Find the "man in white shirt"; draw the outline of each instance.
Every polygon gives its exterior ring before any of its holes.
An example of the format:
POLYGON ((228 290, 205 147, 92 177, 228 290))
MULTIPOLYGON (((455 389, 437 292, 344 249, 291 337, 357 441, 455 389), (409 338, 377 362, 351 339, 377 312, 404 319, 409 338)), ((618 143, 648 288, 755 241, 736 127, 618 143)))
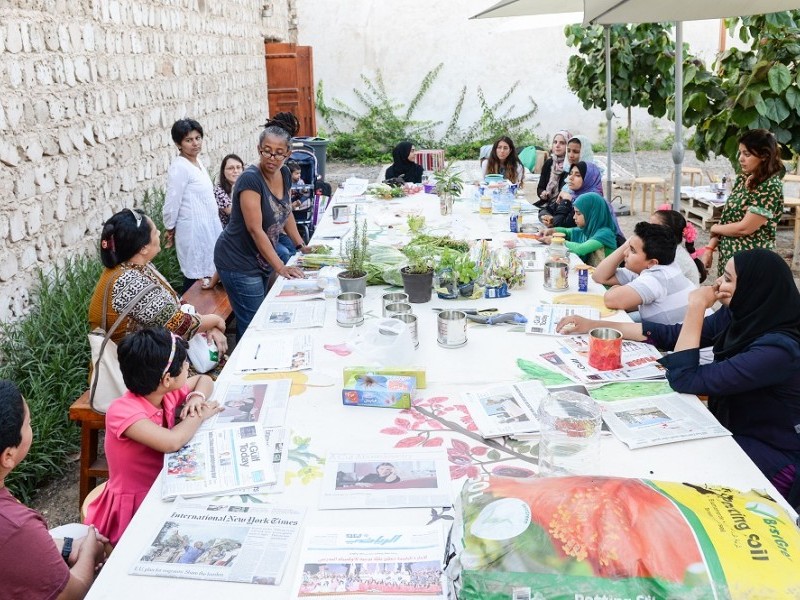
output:
POLYGON ((634 235, 624 244, 607 257, 596 267, 593 278, 596 282, 612 287, 605 293, 604 300, 607 307, 631 311, 638 310, 640 319, 663 324, 672 324, 682 322, 685 314, 689 294, 695 287, 686 277, 675 262, 676 242, 673 232, 667 226, 641 222, 635 226, 634 235), (626 267, 618 267, 624 259, 626 267))

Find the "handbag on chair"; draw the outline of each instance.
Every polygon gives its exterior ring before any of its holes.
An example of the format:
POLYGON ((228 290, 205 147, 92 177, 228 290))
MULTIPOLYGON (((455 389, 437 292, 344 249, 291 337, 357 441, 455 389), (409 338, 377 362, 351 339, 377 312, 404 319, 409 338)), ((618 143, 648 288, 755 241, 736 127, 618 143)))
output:
POLYGON ((88 336, 92 357, 93 370, 89 401, 92 409, 101 413, 106 413, 112 401, 121 396, 127 391, 119 366, 116 343, 111 340, 114 333, 132 309, 134 305, 149 292, 157 287, 156 283, 151 283, 138 293, 125 307, 109 330, 107 330, 107 305, 110 286, 115 279, 110 277, 104 291, 103 302, 103 314, 101 326, 90 332, 88 336))

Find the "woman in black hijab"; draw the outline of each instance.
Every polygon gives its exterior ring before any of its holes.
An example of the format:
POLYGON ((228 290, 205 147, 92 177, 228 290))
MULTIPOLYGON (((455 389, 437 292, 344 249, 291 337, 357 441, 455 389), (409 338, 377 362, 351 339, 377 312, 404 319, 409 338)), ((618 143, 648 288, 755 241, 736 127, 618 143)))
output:
MULTIPOLYGON (((682 324, 668 326, 645 322, 638 324, 613 324, 629 339, 648 341, 661 348, 675 351, 659 360, 667 369, 667 378, 674 391, 709 396, 708 409, 732 433, 735 440, 793 507, 800 506, 800 295, 788 265, 777 253, 764 249, 752 249, 735 254, 724 267, 724 272, 712 286, 703 286, 691 292, 685 318, 682 324), (714 361, 700 365, 700 347, 713 346, 714 361), (705 313, 718 300, 723 306, 707 318, 705 313)), ((583 333, 603 322, 566 316, 557 327, 567 333, 583 333)))
POLYGON ((411 141, 402 141, 395 146, 393 150, 393 164, 387 168, 385 176, 386 180, 398 178, 402 176, 404 182, 409 183, 422 183, 423 167, 414 162, 415 150, 411 141))

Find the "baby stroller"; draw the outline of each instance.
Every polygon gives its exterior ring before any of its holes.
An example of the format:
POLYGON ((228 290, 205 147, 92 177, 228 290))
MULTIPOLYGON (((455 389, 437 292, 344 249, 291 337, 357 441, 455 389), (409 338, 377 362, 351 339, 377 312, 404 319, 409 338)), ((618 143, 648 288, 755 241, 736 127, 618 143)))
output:
POLYGON ((330 186, 324 182, 319 175, 317 158, 312 147, 297 139, 293 139, 289 159, 300 165, 301 175, 304 185, 292 187, 292 200, 299 200, 301 204, 300 208, 294 210, 293 212, 297 226, 304 240, 308 242, 314 231, 314 206, 316 190, 320 190, 321 195, 330 196, 330 186))

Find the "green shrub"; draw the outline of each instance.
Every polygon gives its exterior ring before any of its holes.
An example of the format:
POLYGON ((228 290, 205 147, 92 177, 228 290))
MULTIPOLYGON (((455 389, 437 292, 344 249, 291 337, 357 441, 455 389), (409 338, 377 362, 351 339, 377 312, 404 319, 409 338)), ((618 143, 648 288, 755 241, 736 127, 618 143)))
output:
POLYGON ((28 456, 6 479, 7 484, 17 498, 27 504, 41 483, 64 473, 68 455, 78 448, 79 430, 68 419, 68 408, 87 388, 90 353, 87 337, 89 327, 87 318, 89 302, 103 266, 96 256, 74 258, 48 273, 39 272, 37 283, 31 291, 31 311, 24 318, 0 325, 0 354, 4 358, 0 370, 0 377, 14 381, 20 388, 30 407, 34 441, 28 456))
POLYGON ((180 291, 183 286, 183 276, 178 261, 175 247, 166 248, 163 243, 163 236, 165 229, 163 222, 162 210, 165 198, 165 190, 153 188, 145 193, 141 203, 141 207, 147 215, 151 218, 162 235, 162 249, 152 262, 158 270, 176 290, 180 291))
POLYGON ((361 79, 363 85, 353 90, 362 106, 361 112, 338 99, 326 100, 324 92, 323 82, 319 82, 316 93, 316 105, 330 141, 326 151, 332 160, 354 161, 363 164, 380 164, 392 161, 391 150, 401 140, 411 140, 420 148, 444 148, 449 160, 477 158, 482 145, 492 143, 502 135, 510 135, 518 149, 531 145, 546 147, 546 143, 527 125, 537 110, 537 104, 529 97, 530 106, 523 113, 512 115, 513 105, 507 105, 520 83, 514 83, 496 102, 489 102, 479 86, 476 93, 481 109, 480 117, 464 128, 459 124, 463 105, 467 95, 467 86, 462 87, 441 139, 435 139, 434 130, 441 122, 415 120, 411 117, 430 89, 443 67, 441 63, 422 77, 419 88, 408 105, 389 97, 380 70, 372 79, 362 74, 361 79))
MULTIPOLYGON (((6 479, 7 484, 17 498, 28 504, 41 484, 63 474, 70 454, 79 448, 79 429, 67 419, 69 406, 88 388, 88 369, 91 357, 88 341, 88 306, 103 267, 96 252, 86 256, 78 256, 47 272, 38 271, 36 284, 31 291, 30 312, 19 320, 0 324, 0 378, 10 379, 18 385, 30 407, 34 440, 28 456, 6 479)), ((163 249, 152 263, 175 286, 183 283, 174 248, 163 249)), ((152 190, 144 195, 141 206, 163 233, 162 208, 165 196, 164 190, 152 190)))

